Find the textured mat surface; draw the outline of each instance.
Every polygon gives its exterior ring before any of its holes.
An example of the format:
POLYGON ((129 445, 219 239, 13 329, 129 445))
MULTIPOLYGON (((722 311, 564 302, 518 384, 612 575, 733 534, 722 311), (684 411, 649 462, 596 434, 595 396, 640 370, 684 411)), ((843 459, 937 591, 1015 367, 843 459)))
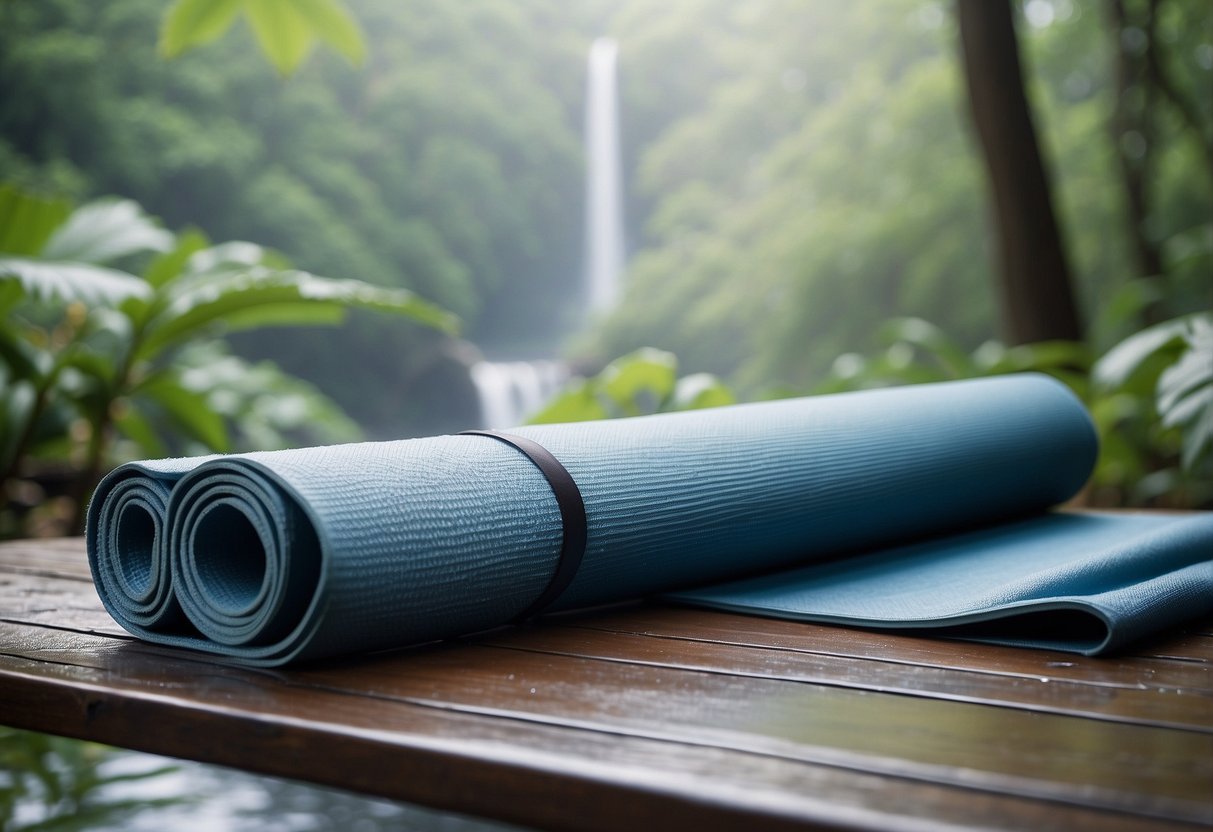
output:
MULTIPOLYGON (((1060 624, 1085 629, 1072 639, 1052 633, 1044 640, 1078 649, 1109 647, 1156 624, 1166 625, 1213 594, 1208 558, 1191 552, 1213 542, 1209 524, 1174 533, 1170 522, 1124 525, 1117 516, 1078 526, 1042 513, 1078 492, 1094 464, 1097 446, 1089 419, 1076 398, 1051 379, 1028 375, 784 401, 606 422, 524 427, 511 431, 542 444, 563 463, 580 488, 589 526, 582 567, 552 608, 562 609, 734 579, 977 528, 1004 527, 1023 550, 1056 553, 1057 561, 994 555, 1007 571, 958 566, 937 589, 953 601, 933 607, 895 593, 869 607, 857 602, 877 595, 862 588, 805 595, 806 575, 796 572, 780 597, 779 578, 680 596, 687 600, 787 616, 872 621, 957 623, 982 603, 984 612, 1073 601, 1073 582, 1006 597, 1005 586, 1029 584, 1052 569, 1100 570, 1112 539, 1139 538, 1147 578, 1133 582, 1177 603, 1142 603, 1125 613, 1097 604, 1096 629, 1118 615, 1138 622, 1102 639, 1090 635, 1090 616, 1060 624), (1174 558, 1192 560, 1189 576, 1174 558), (1004 525, 1034 515, 1036 524, 1004 525)), ((466 633, 508 622, 541 595, 556 569, 563 527, 552 489, 534 464, 517 450, 490 437, 462 435, 240 455, 134 463, 115 469, 99 487, 89 511, 88 552, 99 594, 115 619, 137 636, 266 664, 395 646, 466 633)), ((929 563, 1007 547, 979 533, 950 541, 935 557, 911 548, 909 561, 929 563)), ((908 580, 894 569, 883 574, 887 588, 908 580)), ((1107 582, 1084 584, 1101 596, 1117 589, 1107 582)), ((1028 615, 1024 632, 1039 629, 1040 618, 1028 615)))

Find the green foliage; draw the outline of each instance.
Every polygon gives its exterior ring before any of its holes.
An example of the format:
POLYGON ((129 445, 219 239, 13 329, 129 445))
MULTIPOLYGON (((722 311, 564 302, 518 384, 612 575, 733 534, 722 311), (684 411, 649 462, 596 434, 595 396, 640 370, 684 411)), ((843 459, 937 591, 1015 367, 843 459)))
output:
POLYGON ((1082 344, 1060 341, 1046 342, 1010 347, 993 340, 984 343, 970 353, 938 326, 918 318, 894 318, 880 327, 878 338, 884 347, 870 357, 848 352, 836 358, 826 379, 812 389, 815 394, 867 388, 944 381, 1021 372, 1044 372, 1059 379, 1084 396, 1087 390, 1087 375, 1092 361, 1090 349, 1082 344))
POLYGON ((676 357, 671 353, 645 348, 613 361, 595 377, 575 380, 543 410, 531 418, 531 424, 571 422, 705 408, 735 403, 731 390, 711 374, 699 373, 678 377, 676 357))
POLYGON ((1093 370, 1094 381, 1104 390, 1132 389, 1140 391, 1153 391, 1155 406, 1163 428, 1179 428, 1183 437, 1182 461, 1184 469, 1197 470, 1213 448, 1213 313, 1200 313, 1160 323, 1134 334, 1116 346, 1099 360, 1093 370))
POLYGON ((116 824, 137 810, 181 802, 181 798, 119 799, 107 795, 106 788, 121 783, 156 779, 177 770, 174 766, 124 773, 107 773, 105 764, 115 755, 113 750, 98 744, 0 727, 0 799, 0 829, 4 832, 33 832, 37 830, 87 830, 102 824, 116 824), (27 821, 18 825, 16 821, 18 807, 25 809, 27 821))
MULTIPOLYGON (((0 256, 0 390, 0 509, 22 481, 36 476, 37 464, 66 459, 72 464, 77 511, 104 466, 115 461, 115 452, 132 457, 285 446, 293 438, 327 441, 349 440, 358 432, 314 387, 286 377, 269 363, 253 364, 229 355, 212 339, 222 333, 277 325, 339 323, 350 308, 392 313, 433 329, 454 332, 454 317, 405 290, 376 287, 356 281, 324 278, 290 268, 281 255, 244 241, 213 246, 199 231, 177 237, 159 227, 131 202, 102 201, 80 207, 45 235, 46 202, 12 189, 0 191, 0 212, 13 218, 30 217, 33 231, 45 238, 41 251, 20 257, 0 256), (140 276, 100 264, 146 262, 140 276)), ((17 239, 27 239, 18 226, 9 228, 17 239)))
POLYGON ((262 51, 282 76, 287 76, 296 71, 318 40, 326 42, 355 66, 365 61, 366 48, 360 28, 347 9, 337 0, 177 0, 164 14, 159 41, 159 53, 166 58, 173 58, 192 48, 214 41, 229 29, 241 13, 246 17, 262 51))

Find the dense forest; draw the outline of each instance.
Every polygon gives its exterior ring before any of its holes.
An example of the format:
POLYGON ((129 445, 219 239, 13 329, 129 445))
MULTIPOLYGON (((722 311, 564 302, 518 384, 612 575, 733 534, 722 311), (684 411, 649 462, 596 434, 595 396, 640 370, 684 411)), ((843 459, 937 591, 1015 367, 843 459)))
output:
MULTIPOLYGON (((476 407, 465 368, 479 357, 566 357, 588 374, 643 346, 669 350, 685 372, 715 372, 742 398, 809 392, 888 345, 889 319, 923 318, 967 355, 996 339, 1016 343, 999 290, 999 229, 972 117, 956 5, 925 0, 843 4, 781 0, 561 4, 556 0, 443 3, 348 0, 365 38, 366 61, 353 66, 332 50, 316 49, 289 78, 273 70, 244 21, 213 41, 170 60, 156 50, 165 0, 7 2, 0 2, 0 180, 32 193, 80 202, 107 195, 133 199, 169 230, 200 229, 211 240, 252 240, 314 274, 409 290, 460 317, 459 336, 364 312, 337 328, 282 327, 231 336, 236 350, 252 359, 270 358, 334 398, 371 436, 397 436, 461 426, 476 407), (587 320, 582 285, 585 58, 591 40, 604 34, 618 41, 629 264, 622 301, 613 311, 587 320)), ((1096 356, 1141 327, 1208 308, 1213 260, 1213 23, 1203 0, 1030 0, 1012 5, 1023 76, 1077 307, 1080 340, 1096 356)))

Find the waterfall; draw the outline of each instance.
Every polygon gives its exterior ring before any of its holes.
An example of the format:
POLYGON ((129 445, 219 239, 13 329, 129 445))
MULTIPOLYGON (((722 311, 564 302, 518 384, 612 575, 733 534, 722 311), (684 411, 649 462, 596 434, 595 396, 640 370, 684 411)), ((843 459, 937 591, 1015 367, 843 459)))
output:
POLYGON ((480 404, 480 425, 484 428, 507 428, 520 424, 543 407, 554 395, 569 375, 566 366, 561 362, 553 360, 532 361, 511 361, 503 362, 479 361, 470 368, 471 379, 477 391, 480 404))
MULTIPOLYGON (((603 37, 592 42, 587 61, 585 141, 586 165, 585 262, 584 287, 586 311, 591 314, 611 311, 618 299, 625 258, 620 139, 617 80, 617 44, 603 37)), ((542 408, 555 394, 570 374, 565 363, 554 360, 522 361, 481 361, 470 366, 470 375, 478 395, 482 428, 508 428, 519 424, 542 408)))
POLYGON ((624 260, 622 185, 617 80, 617 45, 613 40, 602 38, 593 42, 588 57, 585 140, 586 146, 586 175, 585 280, 588 311, 594 313, 609 311, 617 303, 624 260))

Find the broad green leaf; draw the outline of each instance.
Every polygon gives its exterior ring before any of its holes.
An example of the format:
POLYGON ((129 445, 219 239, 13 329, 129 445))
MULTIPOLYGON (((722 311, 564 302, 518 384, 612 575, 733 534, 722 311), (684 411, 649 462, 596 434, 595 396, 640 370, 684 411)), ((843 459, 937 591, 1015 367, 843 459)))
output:
POLYGON ((40 253, 44 259, 99 264, 108 263, 126 255, 148 251, 170 251, 174 245, 174 235, 154 223, 135 202, 128 200, 112 200, 106 199, 93 202, 74 211, 63 225, 56 229, 40 253))
POLYGON ((1179 470, 1174 467, 1168 467, 1160 470, 1145 473, 1131 485, 1128 503, 1132 505, 1146 505, 1176 491, 1182 485, 1182 478, 1179 470))
POLYGON ((179 277, 194 256, 207 249, 208 241, 205 235, 195 230, 189 230, 179 235, 174 249, 155 258, 144 272, 144 279, 154 287, 161 287, 179 277))
POLYGON ((188 257, 185 270, 191 274, 207 274, 226 267, 236 267, 263 266, 278 267, 283 265, 280 258, 275 255, 268 249, 253 243, 242 241, 231 241, 197 250, 188 257), (276 262, 270 262, 272 257, 276 262))
POLYGON ((0 185, 0 252, 17 255, 36 255, 41 251, 55 229, 65 221, 72 211, 69 201, 58 199, 45 199, 25 192, 10 184, 0 185))
POLYGON ((162 373, 151 377, 131 392, 136 401, 145 397, 154 402, 169 416, 176 426, 182 429, 186 434, 202 443, 209 449, 225 453, 229 448, 228 435, 222 418, 211 410, 205 396, 183 387, 172 374, 162 373))
POLYGON ((168 456, 170 451, 156 434, 149 420, 136 408, 129 405, 117 408, 119 414, 114 420, 114 424, 121 433, 135 443, 141 456, 148 458, 155 458, 168 456))
POLYGON ((0 406, 3 410, 3 420, 6 430, 0 434, 0 465, 7 467, 14 454, 21 435, 27 428, 28 420, 37 397, 36 385, 28 380, 21 379, 15 380, 9 379, 0 391, 0 406))
POLYGON ((970 358, 960 346, 943 332, 939 327, 927 321, 917 318, 898 318, 888 322, 881 328, 880 337, 886 343, 904 342, 919 348, 935 359, 947 372, 951 378, 961 378, 973 375, 974 371, 970 358))
POLYGON ((162 19, 158 48, 161 56, 165 58, 174 58, 190 48, 213 41, 229 29, 241 7, 241 0, 177 0, 165 13, 162 19))
POLYGON ((1006 359, 1008 348, 1002 342, 995 340, 987 340, 978 346, 971 355, 975 370, 982 374, 988 374, 996 372, 996 368, 1000 366, 1006 359))
POLYGON ((1188 317, 1182 317, 1160 323, 1142 330, 1120 342, 1097 361, 1092 369, 1092 379, 1105 389, 1113 389, 1124 385, 1137 370, 1155 353, 1181 340, 1188 329, 1188 317))
POLYGON ((100 266, 69 262, 52 262, 24 258, 0 257, 0 281, 15 278, 24 288, 26 294, 40 300, 59 299, 66 302, 80 301, 86 304, 101 304, 114 305, 129 297, 150 297, 150 287, 143 281, 128 273, 100 266))
POLYGON ((357 23, 347 10, 334 0, 295 0, 296 9, 309 23, 313 32, 356 66, 362 64, 365 59, 366 49, 362 33, 357 23))
POLYGON ((36 346, 6 326, 1 326, 0 331, 0 363, 9 368, 10 382, 15 379, 37 380, 49 372, 54 362, 51 354, 36 346))
POLYGON ((323 305, 338 309, 357 307, 403 315, 415 321, 446 332, 454 332, 457 323, 453 316, 404 290, 383 288, 352 280, 332 280, 297 271, 282 272, 254 268, 190 285, 188 290, 173 297, 166 306, 153 316, 146 330, 147 335, 137 353, 142 359, 152 356, 162 348, 196 334, 201 328, 225 323, 231 317, 243 328, 258 325, 257 311, 266 310, 265 323, 284 324, 283 311, 306 304, 323 305))
POLYGON ((608 413, 596 396, 591 385, 583 379, 575 382, 568 387, 539 412, 530 417, 528 424, 546 424, 590 421, 608 418, 608 413))
POLYGON ((91 378, 98 380, 104 384, 111 385, 117 381, 116 376, 118 371, 113 354, 95 352, 81 345, 62 351, 58 361, 62 367, 74 369, 91 378))
POLYGON ((1197 225, 1176 234, 1164 242, 1164 254, 1172 269, 1188 266, 1203 260, 1213 258, 1213 222, 1197 225))
POLYGON ((915 362, 916 352, 907 342, 898 342, 883 352, 879 353, 868 362, 863 379, 867 386, 885 386, 895 384, 913 384, 943 381, 952 378, 947 370, 936 361, 926 362, 915 362))
POLYGON ((730 405, 736 403, 736 398, 728 387, 717 377, 708 373, 697 373, 680 378, 676 383, 673 396, 674 409, 681 410, 700 409, 730 405))
POLYGON ((1184 397, 1203 386, 1213 384, 1213 351, 1207 351, 1195 345, 1184 352, 1176 363, 1167 368, 1160 376, 1158 388, 1157 405, 1160 414, 1165 414, 1172 410, 1184 397))
POLYGON ((267 449, 285 447, 303 442, 310 444, 327 444, 356 441, 362 437, 360 430, 339 407, 312 385, 286 375, 271 362, 265 361, 252 364, 228 353, 219 342, 190 344, 178 354, 176 362, 181 369, 178 379, 183 387, 205 396, 210 408, 230 419, 238 439, 233 440, 239 450, 267 449))
POLYGON ((1183 441, 1182 462, 1185 469, 1192 469, 1200 459, 1206 447, 1213 447, 1213 324, 1207 316, 1190 318, 1190 329, 1185 338, 1187 348, 1175 363, 1162 372, 1159 378, 1156 405, 1164 426, 1182 428, 1183 441))
POLYGON ((25 295, 25 289, 24 284, 16 280, 0 281, 0 321, 4 320, 9 310, 16 306, 25 295))
POLYGON ((643 348, 610 363, 597 378, 599 390, 607 396, 628 415, 655 411, 672 395, 676 380, 677 360, 673 354, 650 348, 643 348), (642 401, 642 397, 649 397, 653 400, 647 403, 642 401))
POLYGON ((287 76, 294 72, 310 52, 314 39, 314 33, 307 20, 292 0, 245 0, 245 11, 255 36, 263 51, 282 76, 287 76))
POLYGON ((1175 427, 1195 422, 1201 413, 1207 409, 1213 408, 1213 385, 1207 384, 1194 390, 1188 395, 1175 403, 1170 409, 1163 412, 1163 424, 1167 427, 1175 427))
POLYGON ((1205 458, 1206 449, 1213 448, 1213 399, 1206 399, 1205 405, 1194 422, 1189 423, 1183 435, 1183 444, 1182 463, 1185 469, 1190 470, 1195 469, 1200 461, 1205 458))
POLYGON ((1099 306, 1090 327, 1090 331, 1095 344, 1099 346, 1110 346, 1112 339, 1124 338, 1127 332, 1137 329, 1135 324, 1148 306, 1164 298, 1166 294, 1157 279, 1138 278, 1128 281, 1113 292, 1109 298, 1099 306))
POLYGON ((258 306, 234 312, 225 316, 223 322, 225 331, 232 332, 248 329, 275 326, 330 326, 342 323, 346 319, 347 311, 344 307, 336 305, 302 302, 265 306, 258 306))
POLYGON ((997 361, 984 367, 987 373, 1002 373, 1040 371, 1051 371, 1061 368, 1071 368, 1084 369, 1090 365, 1091 358, 1089 348, 1081 342, 1063 341, 1047 341, 1021 345, 1004 350, 997 361))

